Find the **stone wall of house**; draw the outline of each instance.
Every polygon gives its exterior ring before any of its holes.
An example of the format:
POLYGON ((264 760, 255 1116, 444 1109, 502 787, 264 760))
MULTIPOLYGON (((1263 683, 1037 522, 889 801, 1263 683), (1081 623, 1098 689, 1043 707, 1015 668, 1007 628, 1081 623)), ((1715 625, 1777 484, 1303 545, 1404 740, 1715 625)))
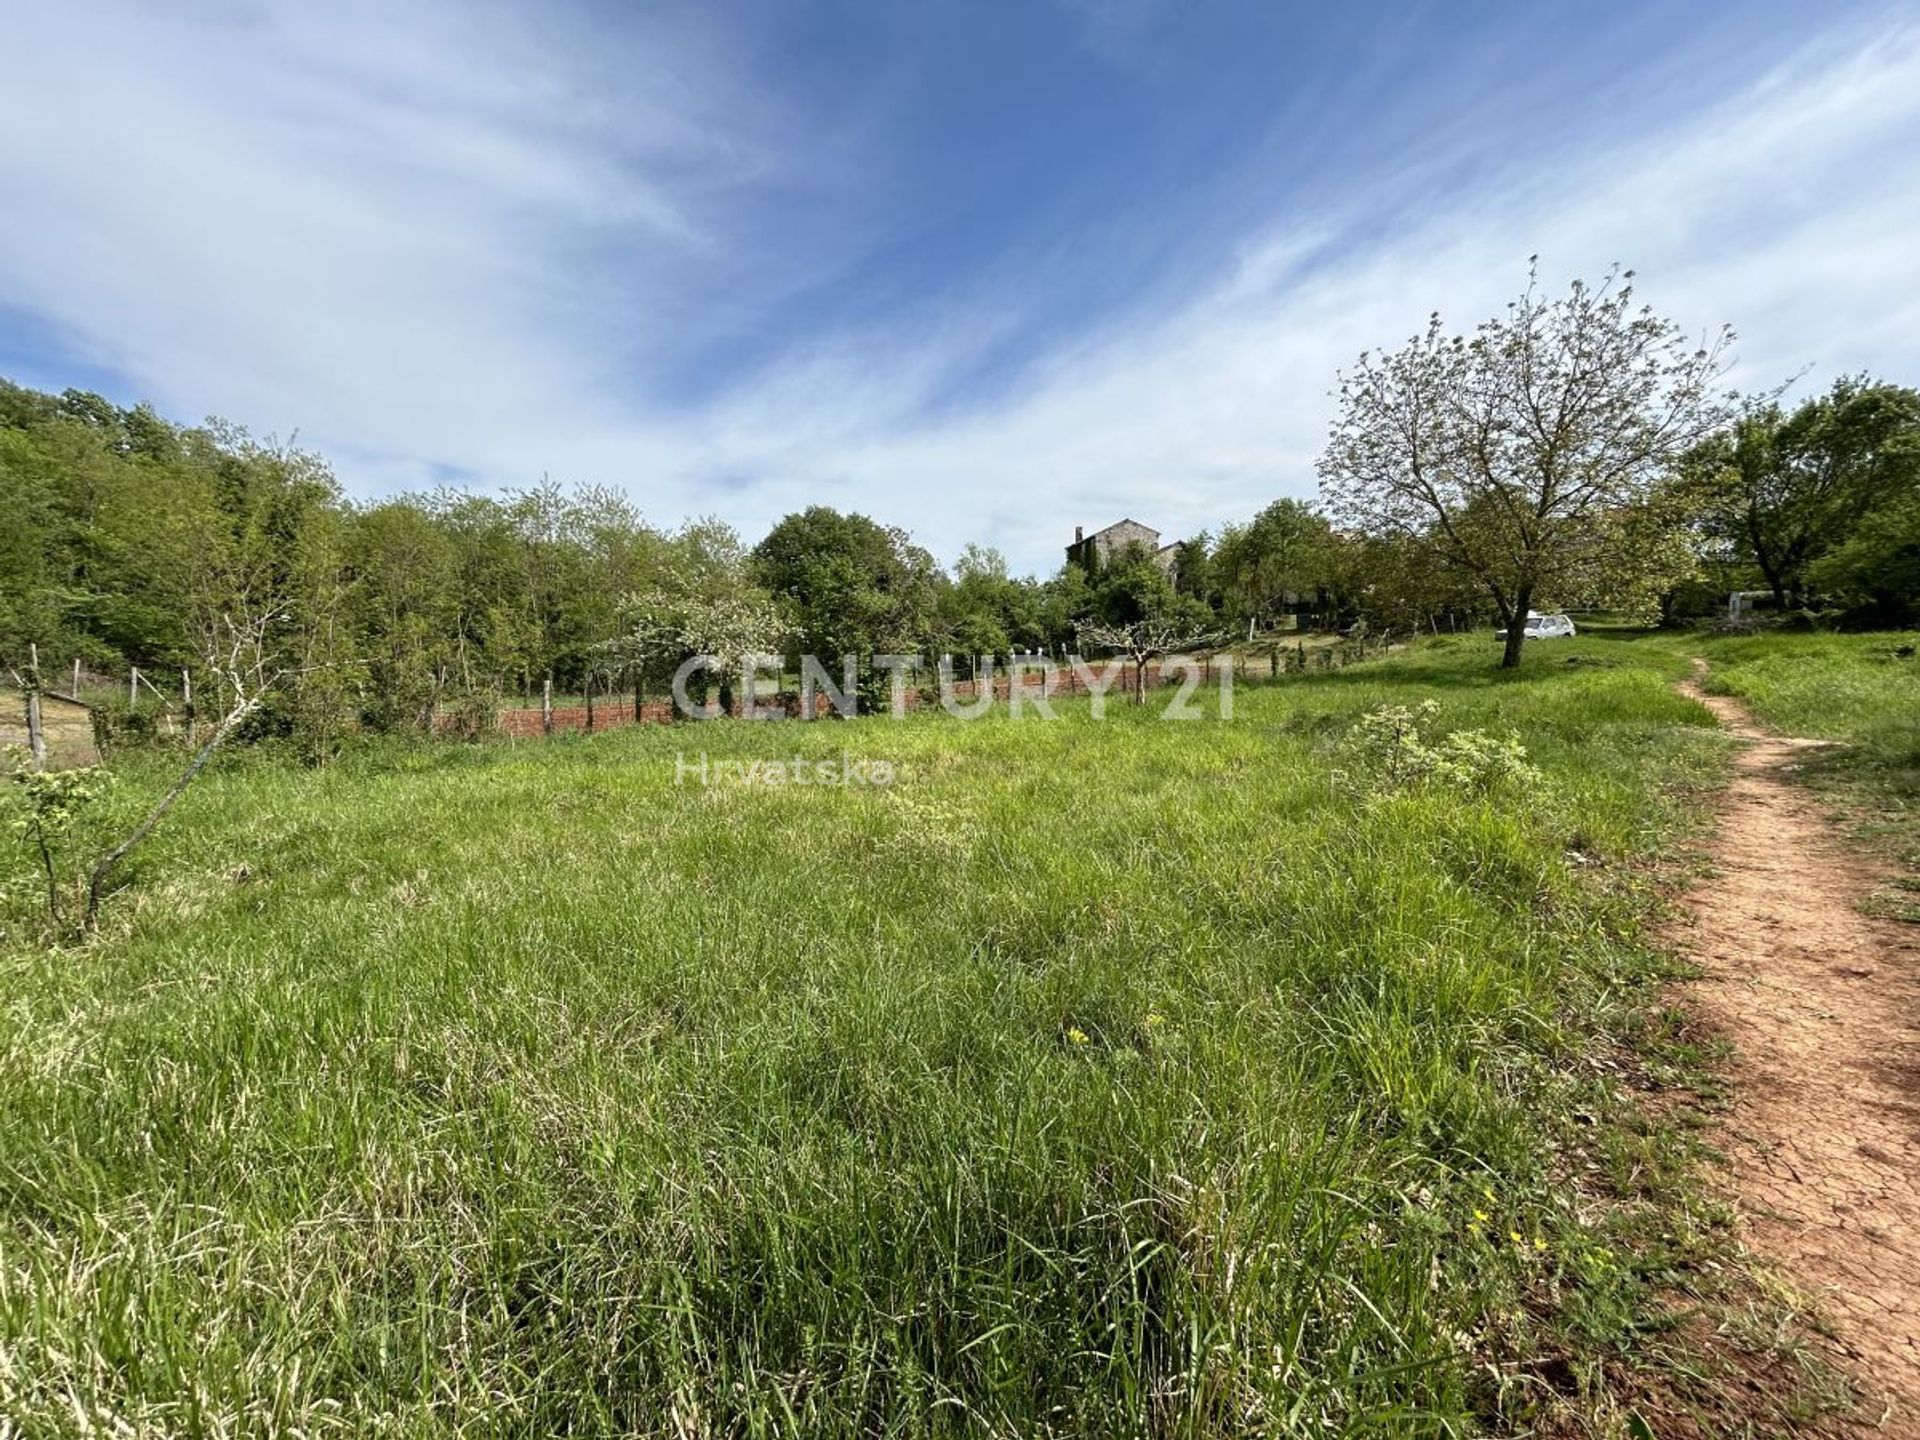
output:
POLYGON ((1132 544, 1138 544, 1150 551, 1157 549, 1160 541, 1158 532, 1142 524, 1129 520, 1123 520, 1092 537, 1103 559, 1132 544))
POLYGON ((1130 545, 1137 544, 1152 553, 1160 548, 1160 532, 1128 518, 1100 530, 1068 547, 1069 558, 1085 565, 1090 555, 1103 564, 1115 554, 1130 545))

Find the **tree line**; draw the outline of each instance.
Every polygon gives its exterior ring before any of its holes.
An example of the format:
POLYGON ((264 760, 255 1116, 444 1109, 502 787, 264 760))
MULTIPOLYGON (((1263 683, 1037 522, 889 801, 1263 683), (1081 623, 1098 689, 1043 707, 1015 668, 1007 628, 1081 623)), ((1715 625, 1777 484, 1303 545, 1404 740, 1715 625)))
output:
POLYGON ((1067 649, 1087 621, 1132 622, 1149 613, 1201 612, 1146 555, 1122 555, 1108 565, 1037 580, 1013 576, 998 551, 970 544, 949 572, 901 529, 820 506, 788 516, 752 546, 717 519, 656 527, 618 490, 548 483, 491 496, 446 489, 359 503, 348 500, 321 457, 221 422, 175 425, 146 405, 124 408, 87 391, 48 395, 0 380, 0 663, 23 675, 30 655, 114 673, 199 674, 239 622, 265 635, 264 669, 282 678, 249 718, 251 732, 293 735, 322 753, 352 729, 423 729, 449 714, 480 716, 548 684, 565 693, 631 687, 656 695, 688 655, 813 654, 832 667, 853 656, 867 685, 875 652, 957 656, 969 672, 982 658, 1067 649))
POLYGON ((74 389, 56 396, 0 383, 0 662, 19 670, 33 652, 106 669, 195 670, 238 622, 262 627, 280 683, 248 721, 324 752, 349 730, 426 728, 449 713, 487 718, 504 699, 540 689, 658 691, 688 655, 813 654, 834 671, 849 658, 863 690, 881 686, 872 655, 954 656, 961 667, 1017 653, 1138 653, 1140 646, 1218 643, 1297 623, 1407 631, 1499 623, 1515 663, 1530 608, 1604 608, 1666 621, 1716 610, 1730 589, 1765 591, 1779 609, 1887 625, 1920 620, 1920 392, 1859 375, 1797 405, 1721 391, 1731 333, 1697 344, 1634 300, 1630 273, 1548 298, 1532 282, 1506 315, 1459 336, 1435 319, 1397 351, 1368 353, 1340 379, 1316 505, 1293 498, 1178 545, 1169 560, 1134 547, 1036 579, 1013 576, 998 551, 969 544, 949 571, 902 529, 819 505, 785 517, 754 545, 713 518, 660 529, 616 489, 550 483, 488 496, 447 489, 363 503, 349 501, 320 457, 216 421, 190 427, 74 389))

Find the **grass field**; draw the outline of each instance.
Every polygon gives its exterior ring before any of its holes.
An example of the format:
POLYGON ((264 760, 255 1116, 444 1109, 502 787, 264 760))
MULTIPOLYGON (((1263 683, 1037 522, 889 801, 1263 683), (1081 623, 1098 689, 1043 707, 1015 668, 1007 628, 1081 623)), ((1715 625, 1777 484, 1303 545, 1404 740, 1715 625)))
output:
MULTIPOLYGON (((1782 732, 1841 741, 1834 749, 1811 756, 1802 767, 1806 779, 1855 811, 1862 829, 1911 869, 1920 870, 1920 632, 1861 635, 1797 634, 1756 637, 1710 637, 1697 648, 1713 665, 1708 688, 1742 698, 1762 722, 1782 732)), ((1920 898, 1909 904, 1913 918, 1920 918, 1920 898)))
MULTIPOLYGON (((1726 754, 1703 711, 1669 692, 1679 650, 1599 638, 1537 648, 1523 673, 1500 677, 1481 638, 1240 691, 1232 723, 1060 703, 1061 719, 677 725, 511 746, 373 746, 311 771, 257 753, 224 760, 155 839, 91 947, 50 951, 29 942, 26 890, 13 891, 0 989, 0 1434, 1459 1434, 1599 1407, 1599 1374, 1656 1354, 1654 1291, 1684 1269, 1705 1217, 1622 1092, 1635 1045, 1661 1027, 1663 963, 1640 943, 1653 855, 1683 837, 1726 754), (1543 778, 1492 794, 1374 784, 1340 744, 1357 715, 1432 698, 1439 727, 1517 731, 1543 778), (887 761, 892 786, 676 784, 676 755, 887 761)), ((162 783, 157 762, 127 763, 120 808, 162 783)))

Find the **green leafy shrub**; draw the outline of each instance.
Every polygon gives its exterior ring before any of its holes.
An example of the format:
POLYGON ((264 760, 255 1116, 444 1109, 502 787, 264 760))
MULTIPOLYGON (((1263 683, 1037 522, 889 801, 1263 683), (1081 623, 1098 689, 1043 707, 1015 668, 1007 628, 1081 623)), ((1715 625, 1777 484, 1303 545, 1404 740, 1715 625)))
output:
POLYGON ((1397 789, 1426 777, 1431 767, 1432 753, 1421 734, 1438 714, 1438 703, 1430 700, 1413 705, 1383 706, 1362 714, 1354 723, 1343 742, 1342 749, 1379 788, 1397 789))
POLYGON ((96 706, 93 712, 95 739, 102 753, 155 743, 165 735, 167 717, 164 712, 152 705, 143 708, 130 705, 122 699, 96 706))
POLYGON ((1498 791, 1525 792, 1537 786, 1542 778, 1539 770, 1528 761, 1526 749, 1515 735, 1496 736, 1480 730, 1460 730, 1447 735, 1431 750, 1431 778, 1453 788, 1482 795, 1498 791))
MULTIPOLYGON (((71 900, 75 868, 72 859, 84 815, 111 791, 114 776, 99 767, 47 770, 35 769, 22 751, 12 750, 4 758, 8 774, 8 829, 27 855, 26 870, 37 873, 38 885, 43 886, 47 919, 57 934, 69 929, 67 901, 71 900)), ((13 879, 19 871, 10 862, 5 873, 13 879)), ((8 890, 29 888, 17 880, 8 890)))
POLYGON ((1516 735, 1496 736, 1480 730, 1457 730, 1433 740, 1428 734, 1440 710, 1437 702, 1429 700, 1413 705, 1386 706, 1367 712, 1356 720, 1342 743, 1342 752, 1354 762, 1354 772, 1363 779, 1363 788, 1391 792, 1428 784, 1480 796, 1500 792, 1525 792, 1538 785, 1542 777, 1516 735))

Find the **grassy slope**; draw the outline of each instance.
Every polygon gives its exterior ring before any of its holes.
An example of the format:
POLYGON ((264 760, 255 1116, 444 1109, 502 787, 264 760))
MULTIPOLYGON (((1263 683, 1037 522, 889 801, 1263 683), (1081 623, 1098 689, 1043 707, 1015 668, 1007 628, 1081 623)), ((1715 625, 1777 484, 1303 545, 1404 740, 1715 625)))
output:
POLYGON ((1572 1385, 1633 1330, 1691 1220, 1664 1197, 1631 1260, 1614 1228, 1649 1176, 1649 1142, 1618 1123, 1612 1039, 1649 1021, 1657 966, 1631 938, 1648 896, 1635 866, 1687 822, 1664 788, 1706 783, 1723 754, 1699 710, 1667 692, 1678 654, 1599 639, 1541 648, 1522 676, 1495 677, 1483 641, 1241 691, 1235 723, 1174 724, 1062 705, 1062 720, 665 727, 511 748, 368 749, 321 773, 242 759, 208 779, 145 858, 108 939, 80 953, 0 953, 0 1409, 38 1433, 80 1432, 85 1414, 170 1433, 382 1433, 1128 1432, 1149 1415, 1170 1433, 1420 1431, 1524 1416, 1536 1392, 1520 1364, 1497 1386, 1482 1363, 1571 1354, 1572 1385), (1447 724, 1519 729, 1548 782, 1524 803, 1357 795, 1334 779, 1336 738, 1364 707, 1434 696, 1447 724), (674 755, 839 755, 899 764, 892 791, 675 786, 674 755))
POLYGON ((1920 632, 1856 635, 1787 634, 1756 637, 1708 637, 1694 648, 1713 664, 1708 688, 1741 697, 1763 723, 1782 732, 1838 740, 1844 745, 1810 758, 1802 768, 1805 778, 1857 811, 1863 826, 1909 867, 1920 868, 1920 632))

